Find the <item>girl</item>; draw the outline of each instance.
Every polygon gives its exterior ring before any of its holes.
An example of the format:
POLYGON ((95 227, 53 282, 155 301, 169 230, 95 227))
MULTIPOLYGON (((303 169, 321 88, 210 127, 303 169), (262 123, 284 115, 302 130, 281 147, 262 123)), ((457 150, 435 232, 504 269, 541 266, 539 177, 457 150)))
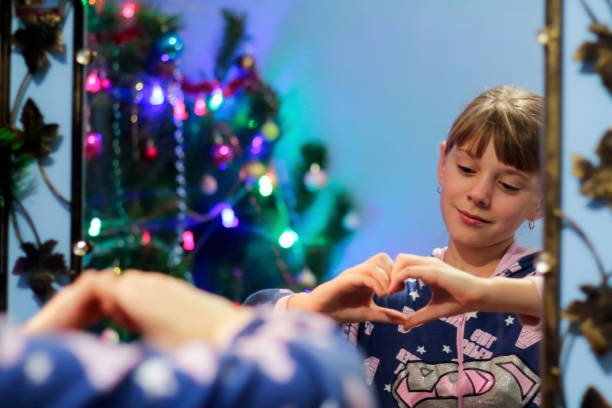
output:
POLYGON ((385 254, 378 255, 314 289, 310 294, 292 294, 287 291, 270 290, 258 292, 247 299, 247 304, 274 302, 277 308, 296 308, 323 313, 343 323, 347 336, 360 345, 364 353, 367 382, 375 386, 382 407, 470 407, 497 406, 512 407, 539 406, 539 384, 538 369, 540 332, 532 325, 540 314, 539 277, 535 277, 533 261, 538 251, 521 247, 515 242, 514 233, 526 219, 533 229, 533 222, 541 216, 538 152, 542 110, 542 98, 525 90, 502 86, 484 92, 468 105, 453 124, 446 142, 442 142, 437 174, 442 215, 449 233, 448 247, 434 250, 431 257, 401 254, 393 261, 385 254))

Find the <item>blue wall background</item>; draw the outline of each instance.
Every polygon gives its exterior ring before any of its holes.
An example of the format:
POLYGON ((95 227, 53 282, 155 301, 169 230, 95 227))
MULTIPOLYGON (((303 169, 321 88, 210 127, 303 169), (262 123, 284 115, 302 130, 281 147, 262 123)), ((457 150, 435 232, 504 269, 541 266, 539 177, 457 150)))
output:
MULTIPOLYGON (((583 41, 591 41, 595 38, 587 31, 590 21, 578 1, 566 1, 565 16, 564 73, 563 147, 562 204, 563 210, 581 226, 594 244, 602 259, 604 266, 609 272, 612 268, 612 253, 610 249, 612 225, 612 213, 605 207, 594 209, 589 207, 589 200, 579 194, 579 185, 572 175, 571 154, 579 154, 598 164, 598 160, 594 151, 601 137, 612 124, 610 113, 612 106, 612 100, 597 75, 586 75, 580 72, 580 64, 573 60, 573 55, 583 41)), ((589 384, 596 385, 612 402, 612 390, 610 386, 612 366, 612 354, 598 362, 590 351, 588 344, 581 336, 569 341, 571 348, 570 353, 565 356, 564 382, 568 399, 568 407, 579 406, 579 401, 589 384)), ((567 229, 562 234, 562 256, 561 303, 564 308, 573 300, 582 296, 578 286, 585 283, 598 284, 600 278, 594 261, 585 246, 575 233, 567 229)), ((603 2, 589 2, 602 23, 610 24, 610 11, 603 2)))
MULTIPOLYGON (((524 87, 542 94, 544 73, 543 50, 535 41, 536 31, 544 25, 544 1, 437 0, 417 1, 388 0, 376 4, 368 0, 288 1, 209 0, 205 1, 165 0, 162 4, 166 11, 184 15, 182 72, 192 79, 211 77, 214 56, 221 40, 222 24, 218 9, 228 7, 248 14, 248 31, 253 38, 244 48, 255 56, 265 79, 276 87, 282 99, 281 119, 286 132, 277 152, 279 158, 294 158, 301 141, 321 139, 329 146, 331 158, 330 176, 353 192, 362 216, 362 225, 333 268, 333 275, 382 250, 393 256, 400 252, 428 254, 434 246, 445 245, 447 238, 439 211, 435 172, 440 141, 444 140, 454 118, 473 97, 484 89, 503 83, 524 87)), ((577 0, 566 2, 565 72, 563 170, 563 209, 584 227, 608 266, 612 265, 612 254, 608 251, 611 214, 607 208, 590 209, 571 173, 571 153, 578 153, 595 160, 593 150, 609 123, 610 98, 596 76, 582 75, 571 55, 586 38, 589 21, 577 0)), ((39 103, 47 121, 59 123, 64 139, 49 174, 63 194, 69 194, 70 96, 71 61, 53 61, 46 81, 31 85, 29 93, 39 103)), ((569 407, 577 406, 589 382, 598 385, 612 401, 612 390, 605 386, 609 381, 610 361, 596 362, 583 339, 577 338, 566 362, 565 381, 569 407)), ((578 284, 598 281, 595 265, 581 242, 570 230, 563 233, 562 306, 579 296, 578 284)), ((37 193, 24 201, 41 227, 42 238, 60 237, 60 251, 68 254, 69 217, 39 179, 37 193)), ((9 313, 21 322, 39 308, 29 290, 10 276, 9 313)), ((541 246, 541 225, 534 231, 522 228, 517 237, 526 246, 541 246)), ((25 70, 20 56, 13 53, 12 96, 25 70)), ((71 12, 63 32, 71 55, 71 12)), ((16 240, 10 240, 10 266, 19 255, 16 240)), ((609 10, 594 7, 603 21, 609 10)))
MULTIPOLYGON (((470 100, 483 90, 499 84, 511 84, 543 93, 543 50, 536 40, 536 32, 544 23, 544 3, 536 1, 493 2, 486 0, 451 1, 447 0, 412 1, 388 0, 375 4, 369 0, 285 1, 210 0, 202 3, 165 0, 162 6, 169 12, 184 15, 185 29, 181 35, 185 44, 181 70, 187 77, 197 79, 211 74, 215 55, 221 40, 222 22, 218 10, 224 6, 248 14, 247 30, 253 38, 244 48, 255 56, 264 78, 277 89, 282 99, 281 117, 285 133, 277 151, 277 157, 294 158, 301 142, 312 138, 323 140, 329 147, 331 158, 330 176, 354 194, 362 216, 362 224, 333 269, 332 275, 359 263, 378 252, 430 254, 433 247, 446 245, 447 237, 439 211, 436 171, 440 143, 445 139, 453 120, 470 100)), ((541 246, 541 232, 523 228, 518 237, 527 246, 541 246)))

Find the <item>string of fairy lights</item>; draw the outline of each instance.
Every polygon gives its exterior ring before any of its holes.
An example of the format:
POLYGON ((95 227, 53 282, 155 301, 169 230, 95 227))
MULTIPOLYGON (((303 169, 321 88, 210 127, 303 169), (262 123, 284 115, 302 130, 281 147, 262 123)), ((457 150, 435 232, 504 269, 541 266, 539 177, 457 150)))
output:
MULTIPOLYGON (((300 242, 300 237, 292 225, 295 211, 289 177, 285 175, 279 178, 289 186, 277 186, 279 179, 275 166, 265 164, 261 158, 267 156, 282 132, 275 120, 270 117, 258 123, 253 117, 245 117, 244 122, 252 134, 246 145, 242 146, 227 124, 217 119, 216 112, 236 102, 235 96, 261 83, 252 57, 245 55, 237 61, 239 74, 226 82, 209 81, 191 82, 182 76, 174 64, 172 69, 159 76, 143 74, 109 75, 106 69, 118 72, 116 62, 107 67, 102 63, 89 66, 85 87, 88 94, 107 93, 112 101, 111 148, 112 175, 117 219, 101 219, 99 215, 90 219, 88 233, 90 237, 121 235, 128 231, 132 240, 119 239, 125 245, 146 245, 155 241, 156 229, 147 227, 147 222, 158 216, 173 217, 175 240, 168 246, 157 240, 168 254, 167 266, 171 269, 180 264, 186 251, 196 252, 212 234, 212 228, 207 229, 196 238, 190 227, 219 219, 223 228, 235 228, 241 223, 235 207, 252 190, 264 199, 278 193, 273 198, 278 216, 283 219, 284 226, 275 225, 271 230, 259 229, 258 234, 263 233, 269 241, 277 242, 279 249, 288 249, 300 242), (133 141, 146 139, 139 156, 153 163, 158 155, 155 137, 140 135, 137 124, 158 121, 166 108, 171 111, 173 128, 172 132, 173 154, 171 158, 175 173, 173 194, 174 211, 164 208, 139 219, 130 219, 123 204, 126 196, 122 182, 123 177, 121 142, 123 138, 132 137, 132 148, 138 144, 133 141), (217 170, 202 175, 200 186, 202 194, 219 200, 203 212, 189 208, 186 160, 185 127, 191 115, 205 119, 208 115, 215 120, 214 132, 210 136, 212 144, 208 159, 217 170), (230 166, 241 165, 239 176, 226 194, 218 194, 219 182, 215 176, 223 173, 230 166), (131 122, 131 135, 122 134, 122 108, 129 103, 132 107, 131 122), (186 105, 186 93, 193 97, 186 105), (140 239, 134 240, 133 233, 140 234, 140 239)), ((162 35, 155 46, 155 64, 172 64, 181 54, 183 47, 181 38, 171 31, 162 35)), ((319 191, 327 185, 327 175, 319 163, 313 163, 302 181, 309 191, 319 191)), ((90 161, 105 153, 102 148, 103 136, 92 128, 85 138, 85 155, 90 161)), ((129 21, 137 15, 139 4, 128 1, 117 9, 124 21, 129 21)), ((281 271, 288 275, 286 265, 282 262, 280 252, 275 247, 274 252, 281 271)), ((104 0, 88 0, 89 5, 104 8, 104 0)), ((257 212, 259 207, 249 194, 252 209, 257 212)), ((102 242, 105 251, 112 251, 112 244, 102 242)), ((138 196, 141 192, 128 191, 130 197, 138 196)), ((127 30, 119 35, 128 35, 127 30)))

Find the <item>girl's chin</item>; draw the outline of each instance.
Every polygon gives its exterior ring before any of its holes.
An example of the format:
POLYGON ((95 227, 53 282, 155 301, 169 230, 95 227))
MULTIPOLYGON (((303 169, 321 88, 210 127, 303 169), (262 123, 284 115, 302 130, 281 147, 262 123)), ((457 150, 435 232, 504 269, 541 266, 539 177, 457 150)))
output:
POLYGON ((453 238, 453 235, 450 236, 450 240, 454 242, 455 245, 469 248, 478 249, 482 249, 503 246, 509 245, 513 242, 514 238, 513 237, 507 238, 493 237, 489 235, 483 234, 472 234, 472 236, 466 236, 466 234, 462 234, 460 238, 453 238))

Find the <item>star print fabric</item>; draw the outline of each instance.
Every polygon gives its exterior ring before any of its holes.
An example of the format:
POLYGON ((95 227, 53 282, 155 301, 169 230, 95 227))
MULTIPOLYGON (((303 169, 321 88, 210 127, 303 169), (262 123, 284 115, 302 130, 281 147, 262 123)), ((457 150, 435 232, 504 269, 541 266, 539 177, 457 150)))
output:
MULTIPOLYGON (((542 335, 537 327, 524 325, 517 314, 470 312, 461 315, 442 318, 405 331, 402 326, 373 322, 356 323, 343 325, 345 335, 365 354, 364 367, 367 384, 374 388, 380 407, 425 408, 453 408, 458 406, 458 398, 462 399, 462 407, 538 407, 540 399, 539 390, 539 345, 542 335)), ((408 279, 403 291, 384 298, 374 297, 374 301, 381 306, 401 311, 407 315, 426 306, 432 297, 431 288, 419 280, 408 279)), ((536 273, 532 262, 538 252, 513 244, 503 257, 494 275, 512 278, 530 278, 536 273)), ((270 289, 255 294, 247 300, 247 304, 274 302, 287 295, 270 289)), ((435 249, 433 255, 443 260, 444 249, 435 249)))
POLYGON ((259 312, 257 317, 236 334, 227 348, 222 351, 215 350, 200 342, 189 343, 172 351, 161 352, 139 343, 116 345, 103 344, 93 335, 73 332, 26 337, 4 321, 0 322, 0 407, 56 407, 60 408, 85 407, 309 407, 374 407, 375 402, 361 374, 361 363, 357 353, 342 337, 336 325, 324 318, 296 313, 259 312))

